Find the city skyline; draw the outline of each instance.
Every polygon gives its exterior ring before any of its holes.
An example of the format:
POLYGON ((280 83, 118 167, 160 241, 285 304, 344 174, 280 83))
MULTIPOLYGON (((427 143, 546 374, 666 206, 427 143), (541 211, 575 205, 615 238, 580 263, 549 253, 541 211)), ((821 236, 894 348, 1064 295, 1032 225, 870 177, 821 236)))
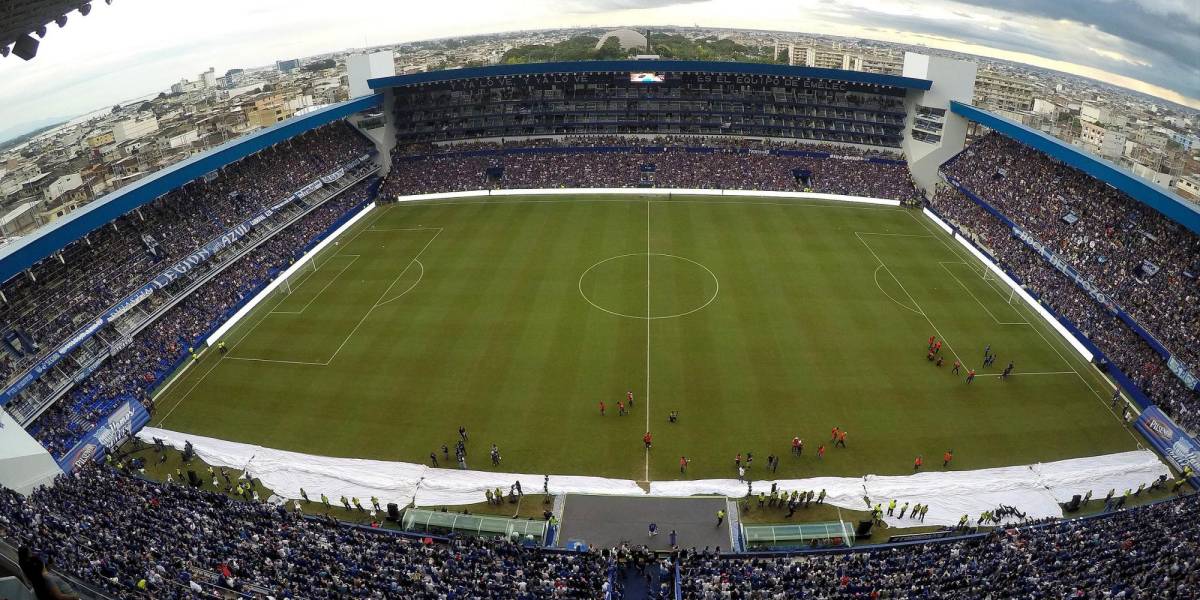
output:
POLYGON ((52 25, 36 59, 26 62, 11 57, 0 61, 0 79, 9 83, 0 92, 0 131, 27 123, 73 117, 119 101, 161 91, 180 78, 215 66, 220 74, 229 68, 268 65, 276 60, 342 51, 350 48, 482 34, 573 27, 611 27, 633 24, 713 27, 817 35, 832 35, 918 45, 1022 63, 1098 80, 1200 110, 1200 34, 1200 5, 1174 0, 1101 0, 1089 11, 1075 11, 1073 20, 1036 2, 1013 0, 979 6, 978 0, 885 1, 817 0, 794 2, 759 0, 752 11, 731 0, 571 0, 563 4, 540 0, 512 4, 469 1, 451 13, 436 6, 397 7, 360 0, 346 0, 336 12, 313 0, 294 2, 266 0, 247 6, 224 0, 208 3, 211 10, 186 12, 178 1, 124 0, 111 6, 101 6, 85 18, 74 12, 64 30, 52 25), (362 14, 378 16, 364 21, 362 14))

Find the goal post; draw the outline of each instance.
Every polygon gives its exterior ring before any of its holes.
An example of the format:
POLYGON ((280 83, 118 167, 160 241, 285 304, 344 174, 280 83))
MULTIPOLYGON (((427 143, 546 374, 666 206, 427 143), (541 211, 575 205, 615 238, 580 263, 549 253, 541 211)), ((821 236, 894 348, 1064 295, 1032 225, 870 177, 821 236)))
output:
POLYGON ((982 274, 981 279, 988 285, 997 290, 999 296, 1006 296, 1006 303, 1011 305, 1019 300, 1015 289, 1009 285, 1004 281, 985 265, 980 265, 982 274))
POLYGON ((317 259, 320 253, 299 258, 300 264, 293 269, 286 270, 280 275, 281 280, 276 290, 286 296, 290 296, 294 288, 298 288, 304 281, 318 270, 317 259))

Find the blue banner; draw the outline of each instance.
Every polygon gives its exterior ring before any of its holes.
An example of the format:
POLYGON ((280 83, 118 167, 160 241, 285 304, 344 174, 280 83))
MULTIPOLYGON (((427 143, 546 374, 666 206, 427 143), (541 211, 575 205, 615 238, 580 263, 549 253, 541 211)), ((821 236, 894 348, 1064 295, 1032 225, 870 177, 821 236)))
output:
POLYGON ((105 454, 125 441, 149 422, 150 418, 144 406, 136 400, 128 400, 103 420, 65 455, 57 461, 62 470, 68 473, 92 460, 102 459, 105 454))
POLYGON ((1168 416, 1155 406, 1151 406, 1142 412, 1134 425, 1177 470, 1182 471, 1186 468, 1190 468, 1192 474, 1191 481, 1194 485, 1200 484, 1200 443, 1193 439, 1168 416))
POLYGON ((151 280, 150 285, 157 289, 161 289, 167 286, 183 275, 207 261, 214 255, 249 234, 253 227, 274 214, 274 209, 268 208, 210 241, 151 280))
POLYGON ((1091 298, 1104 307, 1112 314, 1120 313, 1120 308, 1093 284, 1086 278, 1081 275, 1064 259, 1042 244, 1026 231, 1015 225, 1012 227, 1013 235, 1039 254, 1052 266, 1065 275, 1088 294, 1091 298))

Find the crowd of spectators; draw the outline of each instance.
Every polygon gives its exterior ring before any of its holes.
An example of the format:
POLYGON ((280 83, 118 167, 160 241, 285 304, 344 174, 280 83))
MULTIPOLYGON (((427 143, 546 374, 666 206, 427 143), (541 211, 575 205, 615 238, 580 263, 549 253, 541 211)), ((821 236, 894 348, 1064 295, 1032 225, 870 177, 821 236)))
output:
POLYGON ((759 142, 709 138, 656 138, 652 140, 606 136, 444 146, 410 146, 396 151, 392 173, 382 191, 387 196, 488 189, 574 188, 623 188, 646 187, 702 189, 735 189, 773 191, 805 191, 906 200, 919 197, 905 164, 861 160, 868 157, 894 159, 898 158, 850 146, 759 142), (783 149, 831 153, 832 157, 786 156, 768 152, 783 149), (560 148, 560 152, 531 154, 511 152, 521 148, 560 148), (660 152, 644 152, 647 146, 666 148, 660 152), (701 153, 697 147, 715 150, 701 153))
POLYGON ((699 136, 679 135, 657 136, 579 135, 556 137, 507 139, 502 141, 472 142, 449 142, 441 144, 424 143, 403 145, 397 148, 397 156, 410 156, 455 153, 475 151, 500 151, 508 149, 539 148, 668 147, 717 148, 731 150, 784 150, 824 153, 836 156, 872 157, 903 161, 903 155, 897 151, 875 147, 847 144, 823 143, 809 140, 757 139, 738 136, 699 136))
MULTIPOLYGON (((658 573, 645 579, 656 584, 655 595, 670 596, 671 566, 626 545, 614 551, 566 553, 526 547, 503 539, 452 538, 447 542, 413 539, 382 530, 342 524, 327 518, 311 518, 267 502, 246 502, 181 484, 153 482, 100 465, 90 465, 26 497, 0 488, 0 536, 83 582, 119 596, 173 599, 216 597, 217 586, 253 597, 294 598, 603 598, 613 575, 658 573)), ((988 533, 904 546, 864 547, 848 552, 769 557, 740 557, 693 549, 676 552, 684 599, 862 598, 949 598, 992 599, 1058 598, 1191 599, 1200 587, 1200 496, 1195 494, 1092 517, 994 529, 988 533)))
POLYGON ((1141 325, 1185 363, 1200 367, 1200 237, 1162 214, 1101 181, 999 134, 991 134, 977 141, 943 170, 1058 254, 1113 299, 1141 325), (1146 260, 1160 269, 1153 275, 1141 268, 1146 260))
MULTIPOLYGON (((995 156, 997 146, 1020 155, 1033 152, 993 134, 972 147, 948 168, 957 180, 1067 260, 1119 305, 1130 310, 1141 325, 1167 344, 1183 343, 1183 347, 1168 347, 1186 357, 1195 355, 1197 347, 1188 341, 1200 332, 1200 292, 1195 278, 1196 268, 1185 266, 1189 248, 1196 248, 1196 237, 1180 227, 1157 222, 1166 219, 1141 206, 1126 206, 1129 212, 1114 212, 1113 202, 1136 203, 1101 184, 1073 182, 1066 192, 1025 192, 1019 181, 1013 189, 1007 181, 1017 177, 1022 160, 995 156), (1148 278, 1136 276, 1133 272, 1143 259, 1153 260, 1163 270, 1148 278), (1086 185, 1096 202, 1061 203, 1086 185), (1143 310, 1142 296, 1147 293, 1157 294, 1163 304, 1152 312, 1143 310), (1073 226, 1061 218, 1068 211, 1080 218, 1073 226), (1158 242, 1145 236, 1141 223, 1151 227, 1158 242), (1108 222, 1104 217, 1116 215, 1116 221, 1108 222), (1126 218, 1131 214, 1139 215, 1133 222, 1126 218), (982 160, 998 160, 993 166, 982 160)), ((1182 382, 1144 339, 1016 237, 1008 226, 969 198, 951 188, 943 188, 931 201, 936 210, 981 244, 1033 294, 1073 323, 1152 400, 1189 431, 1200 431, 1200 395, 1182 382)), ((1060 176, 1058 185, 1077 174, 1060 176)), ((1036 165, 1043 159, 1029 158, 1036 165)))
POLYGON ((845 553, 773 558, 722 558, 711 552, 684 552, 681 558, 684 599, 866 598, 1042 599, 1049 598, 1178 600, 1198 598, 1200 588, 1200 496, 1193 495, 1090 519, 1063 520, 1041 525, 997 529, 989 534, 957 540, 845 553))
POLYGON ((102 419, 129 399, 137 400, 152 409, 150 390, 159 383, 188 351, 246 300, 295 259, 301 251, 351 209, 369 199, 372 180, 365 180, 318 207, 253 250, 200 287, 135 336, 132 343, 72 389, 68 396, 43 413, 27 430, 59 459, 102 419))
POLYGON ((599 599, 608 578, 608 563, 601 554, 546 552, 499 539, 458 538, 446 543, 409 539, 384 531, 310 518, 268 503, 238 501, 222 494, 194 489, 178 483, 155 483, 95 464, 58 479, 53 487, 41 488, 27 498, 0 488, 0 535, 52 560, 59 570, 123 598, 185 599, 218 597, 212 584, 256 597, 320 599, 344 598, 477 599, 599 599))
POLYGON ((172 192, 113 221, 60 251, 61 260, 43 260, 24 275, 12 278, 0 288, 5 301, 0 304, 0 332, 18 331, 36 346, 17 358, 4 351, 0 366, 0 382, 5 382, 61 343, 81 327, 170 265, 225 231, 370 149, 370 142, 348 124, 340 122, 311 131, 228 166, 212 181, 199 180, 172 192))

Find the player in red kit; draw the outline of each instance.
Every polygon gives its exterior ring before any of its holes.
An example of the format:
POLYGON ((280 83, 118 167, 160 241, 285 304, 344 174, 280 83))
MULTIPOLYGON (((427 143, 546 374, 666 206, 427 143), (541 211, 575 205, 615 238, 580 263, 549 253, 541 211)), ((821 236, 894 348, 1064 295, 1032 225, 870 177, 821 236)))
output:
POLYGON ((651 434, 648 430, 643 437, 644 444, 646 449, 650 449, 652 446, 652 438, 651 434))
POLYGON ((599 411, 602 417, 605 415, 606 407, 605 403, 602 399, 599 403, 599 411))

